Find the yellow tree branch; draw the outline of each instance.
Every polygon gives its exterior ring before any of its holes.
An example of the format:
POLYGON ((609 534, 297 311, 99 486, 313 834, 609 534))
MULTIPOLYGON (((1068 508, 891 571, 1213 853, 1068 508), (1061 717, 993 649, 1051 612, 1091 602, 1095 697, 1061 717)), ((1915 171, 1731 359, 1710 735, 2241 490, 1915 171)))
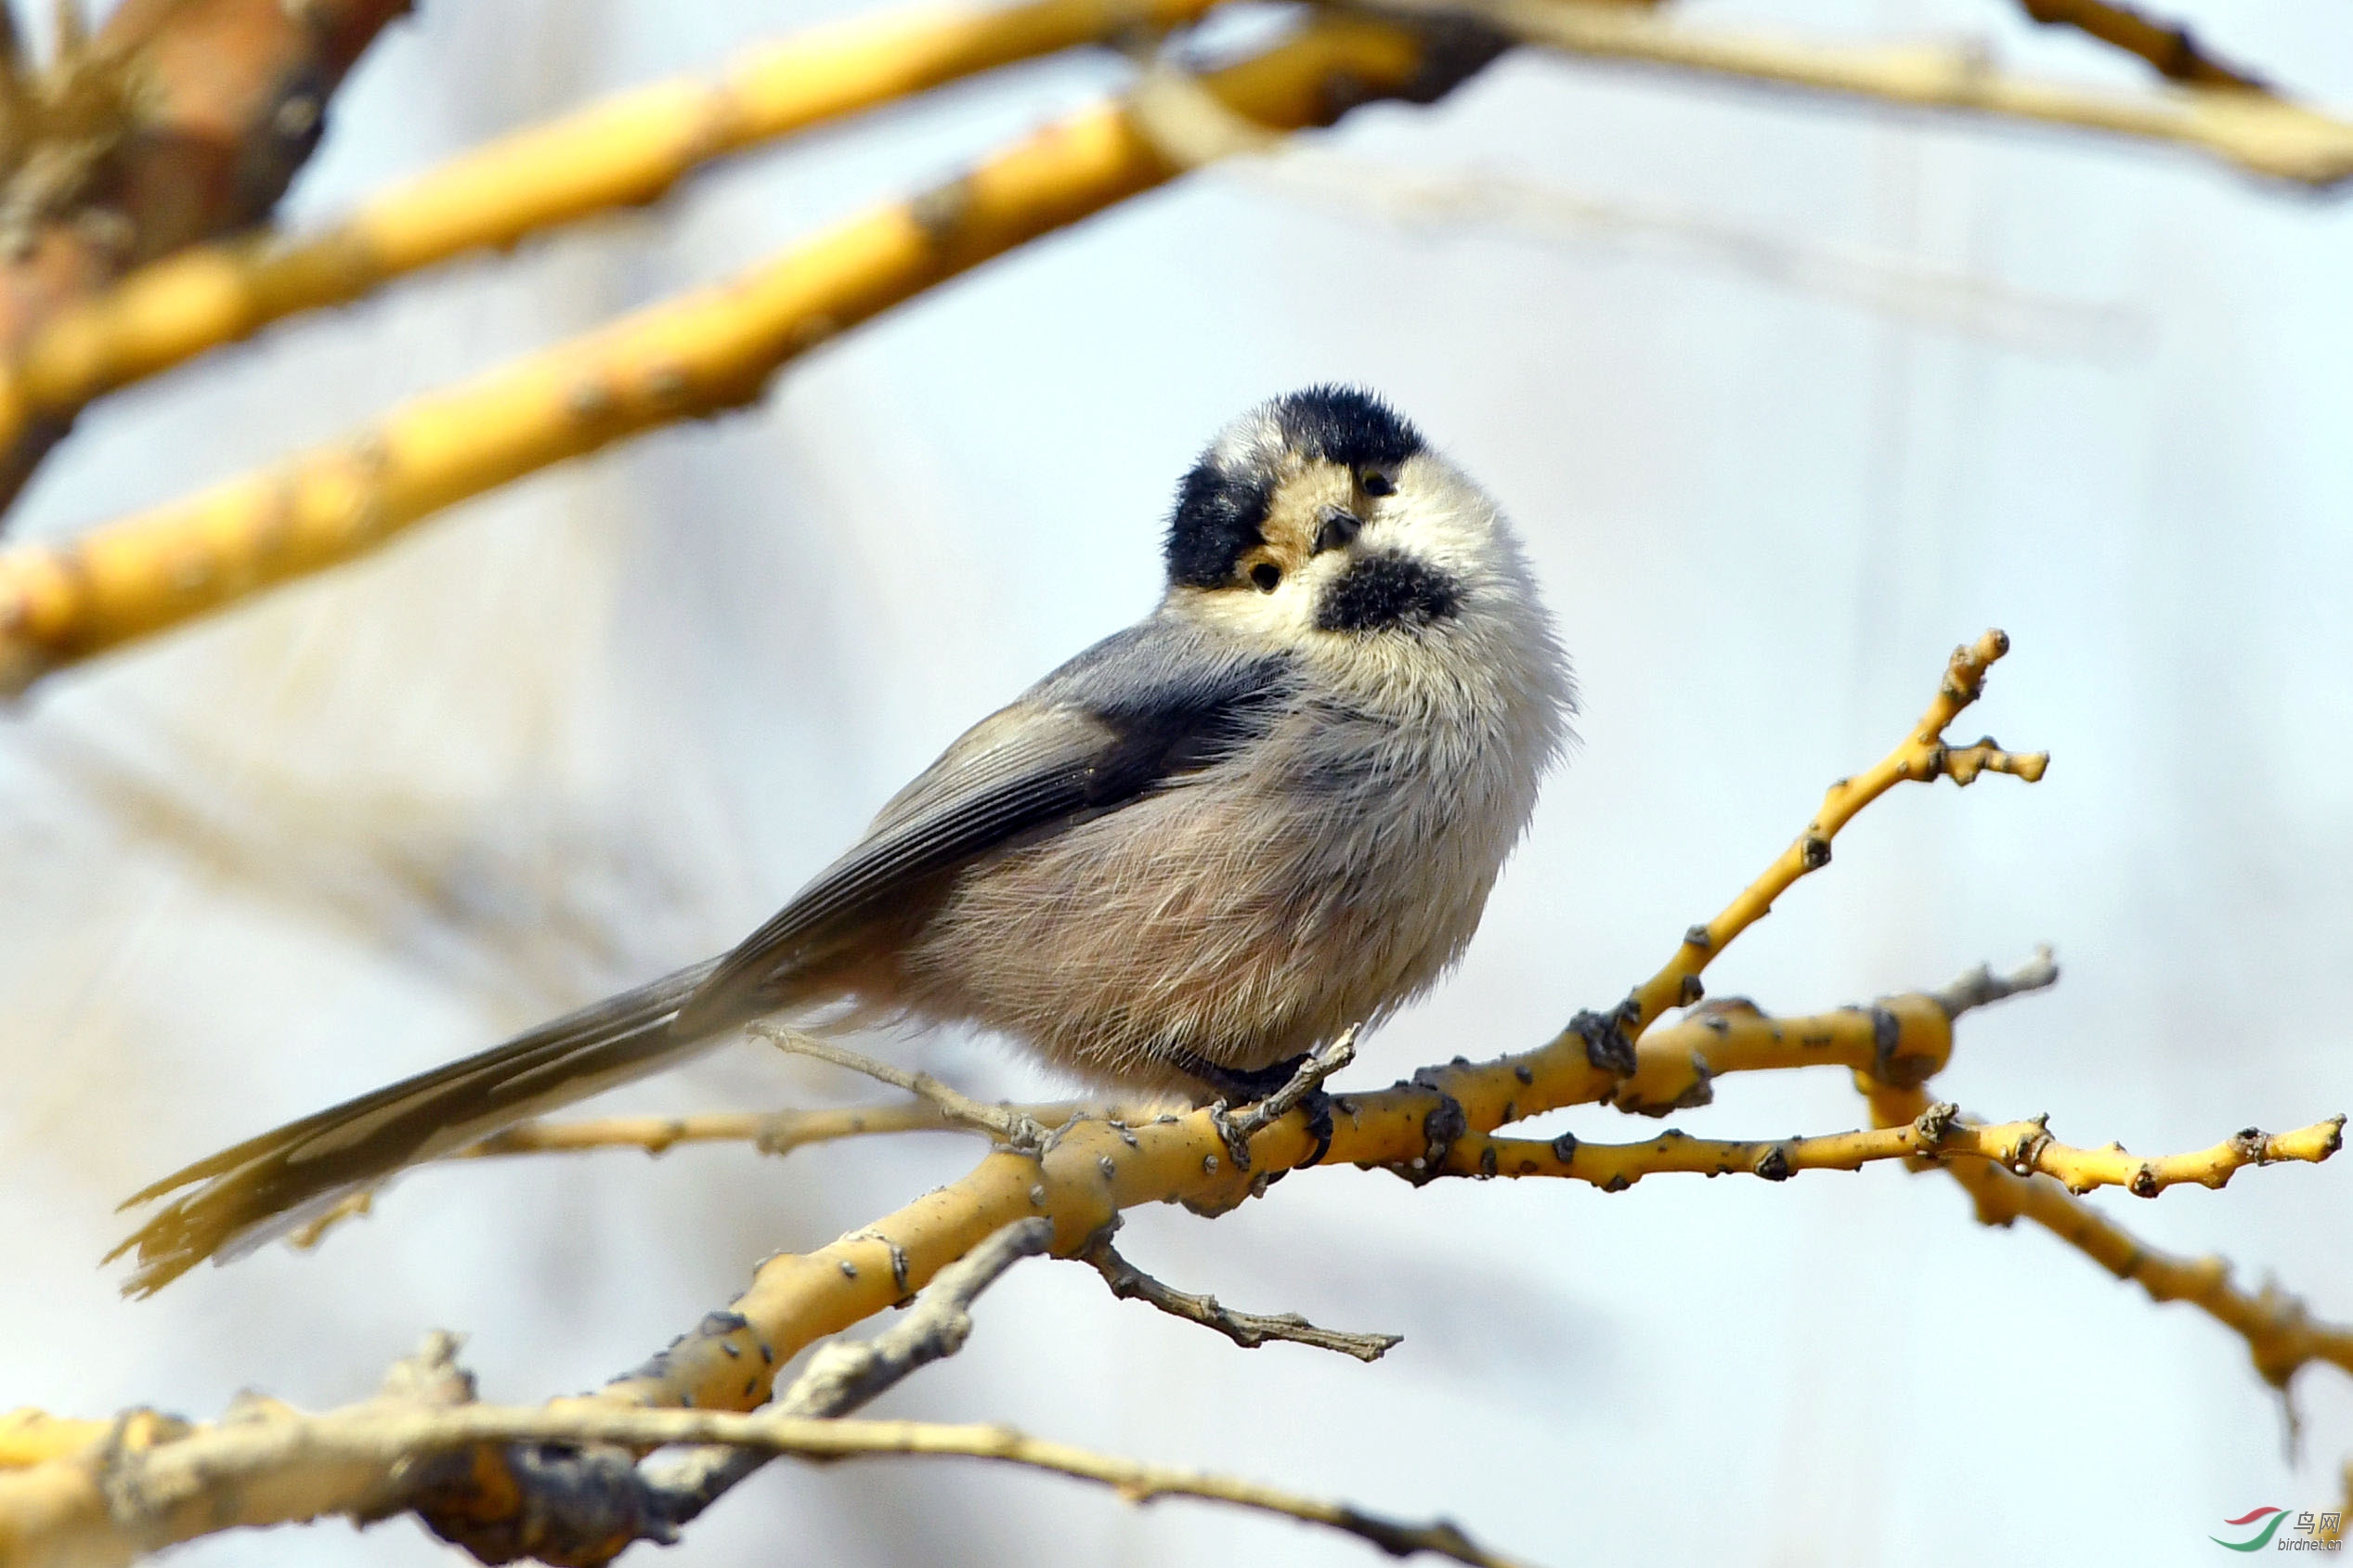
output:
POLYGON ((351 301, 398 277, 478 249, 509 247, 534 234, 600 213, 656 201, 694 170, 722 157, 994 69, 1137 30, 1178 26, 1204 13, 1216 0, 1033 0, 1002 9, 942 4, 878 19, 863 18, 748 51, 711 81, 675 80, 630 92, 499 139, 369 200, 338 224, 312 235, 267 237, 189 250, 131 275, 108 292, 61 308, 0 365, 0 450, 15 442, 29 421, 64 419, 98 395, 240 338, 290 315, 351 301))
MULTIPOLYGON (((457 1160, 630 1147, 656 1157, 680 1145, 707 1142, 750 1142, 760 1153, 781 1155, 800 1147, 854 1136, 911 1132, 964 1130, 932 1103, 914 1099, 904 1103, 752 1113, 703 1113, 682 1116, 622 1116, 567 1122, 527 1122, 504 1130, 445 1158, 457 1160)), ((1059 1127, 1083 1108, 1076 1101, 1006 1107, 1046 1128, 1059 1127)))
POLYGON ((2114 93, 2026 77, 1994 67, 1980 45, 1842 45, 1690 27, 1624 8, 1580 0, 1378 0, 1382 7, 1410 13, 1474 16, 1525 42, 1586 57, 1918 109, 1961 112, 1998 120, 2085 129, 2203 150, 2260 176, 2332 188, 2353 175, 2353 123, 2240 87, 2197 86, 2159 95, 2114 93))
MULTIPOLYGON (((1500 1102, 1476 1081, 1450 1083, 1475 1112, 1480 1134, 1463 1138, 1446 1174, 1482 1173, 1488 1144, 1516 1148, 1516 1141, 1487 1138, 1486 1130, 1567 1105, 1606 1103, 1623 1111, 1657 1116, 1710 1102, 1712 1082, 1722 1074, 1830 1067, 1896 1081, 1921 1082, 1942 1069, 1951 1051, 1952 989, 1884 997, 1873 1004, 1811 1016, 1774 1017, 1743 998, 1707 1002, 1680 1020, 1652 1028, 1634 1048, 1635 1070, 1623 1078, 1591 1062, 1558 1062, 1555 1045, 1473 1070, 1491 1078, 1503 1072, 1528 1098, 1506 1093, 1500 1102), (1547 1065, 1546 1089, 1535 1090, 1537 1062, 1547 1065)), ((598 1118, 574 1122, 525 1123, 444 1157, 447 1160, 631 1147, 657 1156, 682 1142, 748 1141, 766 1154, 839 1138, 908 1132, 973 1130, 930 1101, 917 1100, 892 1105, 800 1111, 598 1118)), ((1082 1117, 1113 1126, 1135 1127, 1135 1113, 1114 1107, 1052 1102, 996 1108, 1050 1133, 1082 1117)), ((1379 1096, 1341 1095, 1332 1102, 1338 1112, 1359 1124, 1367 1116, 1394 1115, 1398 1128, 1419 1128, 1433 1107, 1418 1093, 1386 1107, 1379 1096)), ((290 1236, 291 1244, 307 1250, 341 1223, 372 1212, 373 1193, 356 1194, 290 1236)), ((1521 1173, 1507 1164, 1502 1173, 1586 1175, 1606 1185, 1618 1166, 1521 1173)), ((1658 1165, 1657 1169, 1710 1169, 1707 1156, 1684 1153, 1685 1165, 1658 1165)), ((1725 1144, 1692 1147, 1763 1150, 1774 1146, 1725 1144)), ((1416 1173, 1424 1151, 1411 1153, 1400 1169, 1416 1173)), ((1873 1158, 1897 1158, 1914 1151, 1896 1147, 1873 1158)), ((1222 1127, 1229 1157, 1234 1122, 1222 1127)))
POLYGON ((240 1419, 179 1432, 146 1445, 112 1442, 0 1478, 0 1560, 23 1568, 112 1568, 166 1546, 226 1529, 305 1522, 337 1513, 366 1523, 400 1506, 416 1475, 438 1459, 487 1444, 617 1445, 638 1450, 682 1445, 716 1445, 819 1460, 883 1456, 963 1457, 1037 1470, 1107 1485, 1133 1504, 1185 1497, 1275 1514, 1351 1534, 1398 1558, 1424 1552, 1484 1568, 1514 1568, 1512 1560, 1480 1547, 1451 1523, 1410 1523, 1241 1479, 1151 1465, 1028 1436, 1008 1427, 627 1408, 576 1402, 563 1407, 516 1408, 384 1398, 324 1414, 304 1415, 276 1404, 248 1408, 240 1419))
MULTIPOLYGON (((30 1561, 120 1561, 121 1544, 248 1521, 256 1498, 272 1498, 270 1519, 414 1508, 435 1530, 495 1562, 526 1551, 553 1562, 599 1563, 664 1525, 630 1500, 652 1495, 635 1453, 663 1443, 726 1444, 791 1453, 942 1452, 1043 1463, 1150 1496, 1168 1491, 1155 1471, 987 1430, 726 1416, 771 1398, 777 1371, 803 1346, 904 1300, 984 1244, 1087 1257, 1127 1207, 1159 1199, 1215 1213, 1235 1206, 1319 1151, 1304 1108, 1270 1118, 1210 1108, 1131 1125, 1078 1114, 1050 1135, 996 1147, 971 1173, 812 1253, 772 1257, 735 1302, 598 1394, 527 1411, 370 1409, 348 1424, 270 1408, 194 1435, 166 1423, 93 1445, 89 1425, 20 1418, 0 1430, 23 1468, 0 1475, 0 1547, 12 1530, 30 1561), (446 1458, 393 1477, 390 1467, 427 1450, 446 1458)), ((2340 1142, 2342 1120, 2270 1138, 2251 1132, 2200 1154, 2149 1160, 2056 1145, 2039 1121, 1979 1127, 1918 1090, 1947 1059, 1956 1016, 2056 978, 2048 957, 2009 978, 1977 970, 1952 986, 1812 1018, 1774 1020, 1746 1003, 1718 1002, 1645 1033, 1617 1065, 1574 1027, 1537 1052, 1427 1070, 1388 1091, 1334 1097, 1329 1158, 1425 1181, 1438 1174, 1557 1174, 1623 1186, 1648 1172, 1746 1170, 1767 1177, 1901 1158, 1941 1162, 1979 1199, 1982 1218, 2034 1217, 2161 1299, 2190 1299, 2244 1335, 2264 1375, 2279 1384, 2312 1358, 2353 1368, 2353 1332, 2312 1323, 2292 1298, 2234 1292, 2219 1262, 2187 1263, 2143 1250, 2048 1177, 2151 1191, 2185 1180, 2218 1185, 2243 1164, 2326 1158, 2340 1142), (1555 1106, 1616 1098, 1635 1110, 1695 1102, 1715 1072, 1824 1064, 1848 1066, 1870 1090, 1878 1131, 1755 1145, 1705 1143, 1673 1134, 1624 1148, 1489 1136, 1501 1124, 1555 1106)), ((1836 785, 1793 853, 1783 858, 1662 971, 1684 1002, 1702 962, 1762 915, 1852 815, 1902 779, 1968 778, 1988 768, 2039 774, 1990 743, 1954 748, 1941 732, 1973 700, 2007 641, 1993 633, 1956 654, 1923 724, 1871 771, 1836 785)), ((1492 1561, 1443 1524, 1415 1532, 1376 1521, 1357 1532, 1392 1550, 1436 1549, 1469 1562, 1492 1561)), ((1167 1306, 1233 1333, 1214 1303, 1159 1288, 1167 1306)), ((1356 1529, 1364 1516, 1316 1503, 1301 1516, 1356 1529)), ((723 1480, 746 1468, 724 1460, 688 1471, 723 1480)), ((1227 1501, 1262 1496, 1243 1484, 1216 1483, 1227 1501)))
POLYGON ((2287 1134, 2265 1134, 2252 1128, 2207 1150, 2144 1160, 2114 1150, 2086 1150, 2060 1144, 2049 1135, 2044 1117, 1996 1125, 1964 1122, 1955 1104, 1929 1105, 1913 1122, 1865 1131, 1767 1141, 1724 1141, 1693 1138, 1672 1128, 1647 1143, 1603 1146, 1564 1135, 1552 1141, 1488 1136, 1471 1152, 1488 1174, 1566 1177, 1618 1192, 1654 1173, 1696 1173, 1710 1176, 1744 1173, 1778 1182, 1805 1170, 1855 1171, 1867 1163, 1894 1160, 1987 1161, 2013 1173, 2054 1177, 2074 1193, 2112 1185, 2146 1198, 2183 1182, 2220 1188, 2239 1168, 2284 1160, 2321 1162, 2341 1148, 2344 1116, 2287 1134))
MULTIPOLYGON (((1690 1010, 1684 1018, 1650 1029, 1634 1049, 1635 1071, 1623 1078, 1591 1064, 1540 1098, 1508 1096, 1493 1110, 1491 1125, 1501 1126, 1547 1109, 1605 1102, 1622 1111, 1657 1116, 1710 1102, 1712 1082, 1722 1074, 1830 1067, 1902 1082, 1921 1082, 1942 1069, 1950 1053, 1953 1014, 1984 1000, 1956 1005, 1954 992, 1974 982, 2008 984, 2001 995, 2047 984, 2055 973, 2025 982, 1984 982, 1982 969, 1941 991, 1906 993, 1820 1015, 1775 1017, 1743 998, 1710 1001, 1690 1010)), ((806 1145, 856 1136, 914 1132, 974 1130, 929 1101, 916 1100, 890 1105, 769 1112, 595 1118, 576 1122, 524 1122, 442 1158, 447 1160, 630 1148, 657 1156, 683 1142, 749 1142, 762 1153, 784 1153, 806 1145)), ((1081 1117, 1132 1129, 1138 1113, 1114 1106, 1048 1102, 995 1107, 1050 1133, 1081 1117)), ((292 1235, 292 1245, 309 1248, 339 1223, 372 1211, 372 1195, 359 1193, 292 1235)), ((1537 1053, 1492 1065, 1511 1073, 1510 1082, 1532 1089, 1537 1053)), ((1339 1113, 1360 1120, 1379 1102, 1374 1097, 1342 1095, 1332 1101, 1339 1113)), ((1473 1141, 1450 1173, 1476 1172, 1483 1144, 1473 1141)), ((1473 1103, 1488 1123, 1488 1098, 1473 1089, 1473 1103)))
MULTIPOLYGON (((2243 1338, 2258 1374, 2283 1392, 2299 1368, 2321 1360, 2353 1375, 2353 1327, 2316 1322, 2298 1298, 2269 1286, 2252 1295, 2232 1286, 2229 1263, 2218 1257, 2182 1258, 2148 1247, 2047 1174, 2019 1176, 1993 1161, 1951 1162, 1944 1168, 1970 1194, 1981 1224, 2006 1226, 2024 1217, 2086 1254, 2116 1276, 2138 1284, 2154 1302, 2188 1301, 2243 1338)), ((1859 1081, 1868 1095, 1875 1121, 1885 1127, 1918 1118, 1930 1108, 1920 1090, 1859 1081)), ((2134 1170, 2123 1184, 2138 1192, 2138 1168, 2164 1162, 2136 1160, 2117 1150, 2110 1157, 2134 1170)), ((2329 1142, 2341 1135, 2342 1120, 2306 1132, 2307 1135, 2328 1128, 2329 1142)), ((2239 1143, 2235 1139, 2205 1156, 2177 1157, 2188 1160, 2216 1156, 2239 1143)))
MULTIPOLYGON (((1908 993, 1819 1015, 1776 1017, 1744 999, 1712 1000, 1647 1031, 1635 1049, 1636 1070, 1623 1078, 1588 1064, 1581 1082, 1525 1102, 1507 1096, 1494 1114, 1495 1126, 1569 1105, 1606 1103, 1620 1110, 1656 1116, 1710 1102, 1713 1080, 1727 1073, 1831 1067, 1904 1081, 1925 1080, 1943 1069, 1951 1046, 1952 987, 1942 991, 1908 993)), ((850 1137, 918 1132, 974 1130, 926 1100, 892 1104, 766 1112, 714 1112, 678 1116, 624 1116, 521 1123, 441 1158, 447 1161, 625 1148, 657 1156, 686 1143, 747 1142, 767 1155, 850 1137)), ((1132 1128, 1139 1113, 1118 1107, 1070 1101, 998 1106, 1049 1133, 1082 1116, 1132 1128)), ((315 1233, 370 1206, 357 1198, 306 1230, 315 1233)), ((1364 1096, 1341 1095, 1333 1103, 1344 1115, 1361 1117, 1367 1108, 1364 1096)), ((1502 1064, 1509 1071, 1526 1063, 1514 1056, 1502 1064)))
POLYGON ((1999 748, 1990 737, 1968 746, 1952 746, 1944 738, 1944 731, 1982 694, 1985 673, 2009 648, 2006 634, 1991 628, 1974 643, 1955 649, 1936 696, 1912 732, 1872 768, 1831 785, 1814 817, 1773 866, 1711 921, 1690 927, 1673 956, 1610 1015, 1582 1014, 1569 1028, 1583 1038, 1596 1065, 1633 1067, 1630 1043, 1670 1008, 1701 1001, 1701 975, 1712 959, 1759 918, 1798 880, 1829 863, 1834 837, 1853 816, 1897 784, 1948 777, 1964 788, 1987 771, 2039 782, 2048 763, 2048 753, 2013 755, 1999 748))
MULTIPOLYGON (((0 690, 20 690, 44 671, 187 620, 275 583, 365 554, 420 518, 527 473, 643 431, 751 402, 779 366, 816 343, 996 255, 1161 183, 1178 172, 1119 106, 1111 104, 1051 126, 932 190, 852 219, 731 281, 634 314, 604 330, 402 407, 372 428, 194 498, 104 525, 63 545, 20 545, 0 553, 0 690)), ((1205 77, 1207 88, 1239 113, 1286 129, 1327 123, 1353 105, 1385 96, 1424 100, 1442 94, 1495 53, 1484 35, 1326 16, 1264 53, 1205 77)))
MULTIPOLYGON (((1956 1158, 1990 1160, 2013 1173, 2050 1175, 2075 1193, 2118 1186, 2144 1198, 2186 1182, 2219 1189, 2238 1169, 2281 1161, 2320 1162, 2339 1151, 2344 1116, 2276 1135, 2248 1128, 2207 1149, 2174 1156, 2138 1158, 2115 1147, 2082 1150, 2055 1141, 2041 1118, 1990 1126, 1964 1120, 1955 1105, 1928 1105, 1912 1123, 1861 1132, 1757 1142, 1696 1139, 1675 1130, 1637 1145, 1598 1144, 1566 1135, 1548 1141, 1479 1135, 1462 1142, 1460 1156, 1487 1174, 1575 1178, 1616 1192, 1654 1173, 1751 1173, 1774 1181, 1804 1170, 1856 1170, 1877 1160, 1956 1158)), ((1608 1093, 1592 1095, 1623 1110, 1654 1115, 1705 1102, 1703 1091, 1721 1073, 1834 1066, 1868 1077, 1877 1071, 1928 1075, 1942 1066, 1941 1057, 1890 1049, 1904 1040, 1901 1019, 1937 1005, 1953 1011, 1952 995, 1985 984, 1982 969, 1942 992, 1915 992, 1864 1007, 1798 1018, 1774 1018, 1744 1000, 1705 1004, 1685 1022, 1654 1029, 1636 1048, 1637 1070, 1608 1093)), ((837 1138, 913 1131, 973 1130, 968 1121, 921 1100, 900 1105, 800 1111, 605 1118, 572 1123, 526 1123, 448 1156, 450 1160, 630 1147, 657 1156, 682 1141, 748 1142, 766 1154, 837 1138)), ((1129 1124, 1118 1108, 1063 1103, 987 1108, 1050 1133, 1084 1114, 1114 1125, 1129 1124)), ((1341 1112, 1360 1115, 1362 1101, 1348 1097, 1341 1112)), ((1915 1027, 1914 1045, 1935 1030, 1915 1027)), ((0 1426, 0 1456, 6 1455, 6 1429, 0 1426)), ((1514 1104, 1504 1121, 1520 1119, 1514 1104)))

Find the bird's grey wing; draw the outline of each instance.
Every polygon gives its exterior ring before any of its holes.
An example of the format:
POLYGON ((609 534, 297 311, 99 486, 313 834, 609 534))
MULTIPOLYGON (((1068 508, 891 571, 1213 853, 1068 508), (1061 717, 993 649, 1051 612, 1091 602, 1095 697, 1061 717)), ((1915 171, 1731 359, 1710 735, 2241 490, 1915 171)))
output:
POLYGON ((1225 654, 1182 630, 1149 621, 1097 646, 965 734, 886 806, 866 836, 729 954, 682 1011, 672 1029, 695 1034, 730 1026, 773 1006, 792 974, 852 940, 875 920, 901 912, 942 876, 1020 838, 1118 809, 1154 789, 1174 786, 1262 731, 1295 690, 1290 663, 1281 657, 1225 654))

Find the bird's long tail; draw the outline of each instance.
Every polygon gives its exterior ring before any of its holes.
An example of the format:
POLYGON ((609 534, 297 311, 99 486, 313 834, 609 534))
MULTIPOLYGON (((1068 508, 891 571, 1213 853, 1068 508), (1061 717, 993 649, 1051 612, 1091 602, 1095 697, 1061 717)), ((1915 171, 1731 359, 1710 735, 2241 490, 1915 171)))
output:
POLYGON ((124 1293, 148 1296, 204 1259, 236 1257, 411 1164, 452 1151, 514 1122, 552 1110, 670 1064, 718 1041, 718 1033, 676 1034, 669 1028, 683 1003, 720 965, 715 958, 589 1006, 494 1047, 318 1112, 192 1164, 131 1197, 124 1209, 190 1186, 109 1254, 108 1261, 136 1248, 136 1264, 124 1293))

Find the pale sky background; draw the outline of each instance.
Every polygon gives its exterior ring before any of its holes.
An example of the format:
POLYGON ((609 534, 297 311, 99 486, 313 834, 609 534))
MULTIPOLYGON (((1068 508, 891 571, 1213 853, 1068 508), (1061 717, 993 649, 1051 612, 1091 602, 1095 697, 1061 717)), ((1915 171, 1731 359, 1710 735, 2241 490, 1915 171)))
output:
MULTIPOLYGON (((308 1406, 358 1398, 430 1327, 460 1329, 489 1398, 531 1401, 599 1384, 727 1301, 766 1252, 817 1245, 969 1167, 975 1147, 942 1137, 757 1158, 738 1148, 505 1163, 418 1174, 313 1254, 273 1250, 127 1305, 98 1269, 122 1195, 188 1159, 727 945, 772 910, 962 726, 1150 603, 1172 483, 1215 426, 1252 400, 1320 378, 1379 386, 1491 487, 1519 522, 1580 667, 1583 732, 1456 979, 1369 1043, 1358 1082, 1531 1043, 1624 991, 1787 843, 1829 781, 1880 755, 1923 706, 1950 646, 1998 623, 2017 648, 1961 731, 2056 754, 2048 782, 1899 792, 1711 974, 1711 991, 1812 1011, 2059 947, 2061 986, 1967 1020, 1942 1092, 1996 1120, 2047 1111, 2063 1139, 2170 1152, 2348 1109, 2353 925, 2351 214, 2164 149, 1866 111, 1527 56, 1427 110, 1377 108, 1316 142, 1348 163, 1208 173, 1022 252, 824 348, 750 412, 645 439, 457 509, 372 560, 46 686, 1 734, 0 1404, 92 1415, 143 1402, 206 1418, 248 1385, 308 1406), (1479 178, 1491 200, 1470 214, 1404 220, 1379 196, 1479 178)), ((1124 1245, 1146 1268, 1239 1305, 1407 1336, 1377 1367, 1283 1345, 1253 1352, 1109 1297, 1088 1271, 1032 1263, 984 1299, 970 1346, 877 1406, 890 1414, 1013 1421, 1044 1435, 1461 1522, 1499 1548, 1549 1564, 2206 1563, 2221 1522, 2260 1505, 2332 1508, 2353 1436, 2353 1380, 2308 1371, 2301 1459, 2237 1340, 2189 1307, 2158 1307, 2044 1234, 1981 1230, 1956 1186, 1890 1167, 1771 1184, 1660 1176, 1631 1191, 1313 1173, 1222 1221, 1138 1212, 1124 1245)), ((1097 55, 1020 69, 714 172, 663 206, 418 279, 110 400, 51 461, 19 511, 27 534, 59 533, 335 435, 391 403, 751 262, 836 215, 920 185, 1122 78, 1097 55)), ((356 71, 288 211, 309 219, 501 130, 853 7, 753 0, 426 0, 356 71)), ((678 1563, 1371 1564, 1369 1549, 1294 1525, 944 1462, 773 1469, 693 1528, 678 1563)), ((2244 1172, 2227 1191, 2096 1199, 2155 1246, 2213 1251, 2353 1317, 2353 1163, 2244 1172)), ((1684 14, 1852 35, 1972 31, 2034 69, 2129 84, 2135 71, 1992 3, 1710 4, 1684 14)), ((2296 0, 2201 9, 2205 35, 2320 99, 2353 105, 2353 11, 2296 0)), ((745 1047, 613 1098, 632 1109, 821 1104, 864 1089, 745 1047)), ((1691 1133, 1766 1137, 1856 1126, 1861 1102, 1830 1073, 1726 1081, 1691 1133)), ((449 1553, 405 1522, 214 1538, 176 1562, 418 1564, 449 1553)), ((986 1095, 1052 1092, 988 1045, 935 1038, 897 1051, 986 1095)), ((1560 1122, 1605 1140, 1655 1129, 1592 1109, 1560 1122)))

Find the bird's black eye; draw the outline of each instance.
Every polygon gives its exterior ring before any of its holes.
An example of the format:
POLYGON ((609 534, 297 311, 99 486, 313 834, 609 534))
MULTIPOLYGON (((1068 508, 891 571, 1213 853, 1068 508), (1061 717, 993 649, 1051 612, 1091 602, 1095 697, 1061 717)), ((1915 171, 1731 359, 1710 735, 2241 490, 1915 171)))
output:
POLYGON ((1313 547, 1313 552, 1319 554, 1326 551, 1342 547, 1355 539, 1362 527, 1361 521, 1345 509, 1334 507, 1327 509, 1321 519, 1313 547))
POLYGON ((1271 593, 1279 585, 1282 575, 1280 569, 1273 564, 1263 562, 1251 569, 1250 577, 1253 583, 1263 592, 1271 593))
POLYGON ((1397 487, 1393 479, 1385 473, 1376 471, 1368 471, 1362 477, 1360 483, 1365 493, 1373 497, 1384 497, 1394 493, 1397 487))

